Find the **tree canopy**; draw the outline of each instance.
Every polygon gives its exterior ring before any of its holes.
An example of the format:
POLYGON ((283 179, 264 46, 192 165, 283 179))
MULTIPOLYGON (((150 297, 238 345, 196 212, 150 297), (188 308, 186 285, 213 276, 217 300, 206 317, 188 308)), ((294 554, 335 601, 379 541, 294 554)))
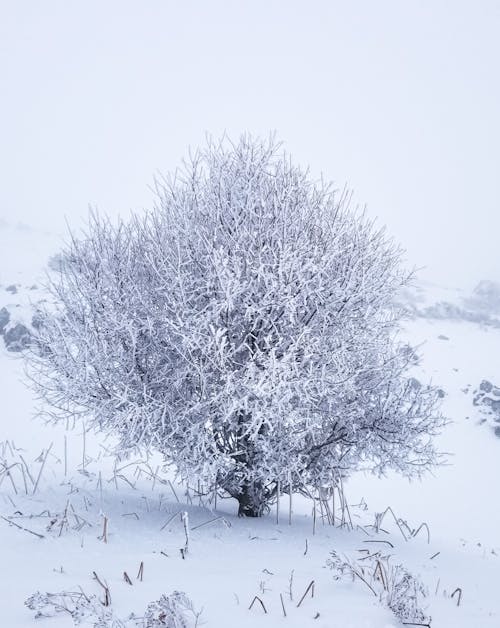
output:
POLYGON ((223 489, 239 500, 241 514, 259 515, 278 490, 303 490, 329 484, 361 467, 382 473, 391 468, 408 475, 418 474, 437 461, 432 437, 443 423, 436 409, 437 391, 410 376, 416 359, 414 350, 397 339, 402 313, 394 304, 394 296, 410 279, 401 262, 401 250, 362 213, 349 209, 350 193, 311 180, 307 172, 294 165, 275 142, 242 137, 238 142, 210 143, 172 176, 156 182, 157 202, 151 211, 116 223, 93 213, 86 233, 72 238, 62 256, 61 271, 50 285, 54 303, 40 317, 40 328, 31 354, 32 378, 41 396, 49 402, 54 418, 81 413, 101 429, 118 435, 120 453, 139 447, 158 449, 184 478, 197 478, 223 489))

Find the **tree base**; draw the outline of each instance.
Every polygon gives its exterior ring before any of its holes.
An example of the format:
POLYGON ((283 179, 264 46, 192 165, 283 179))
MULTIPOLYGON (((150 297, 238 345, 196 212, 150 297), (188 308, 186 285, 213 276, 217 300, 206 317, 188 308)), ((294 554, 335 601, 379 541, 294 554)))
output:
POLYGON ((262 507, 257 507, 249 504, 245 504, 240 502, 238 510, 238 517, 262 517, 262 507))

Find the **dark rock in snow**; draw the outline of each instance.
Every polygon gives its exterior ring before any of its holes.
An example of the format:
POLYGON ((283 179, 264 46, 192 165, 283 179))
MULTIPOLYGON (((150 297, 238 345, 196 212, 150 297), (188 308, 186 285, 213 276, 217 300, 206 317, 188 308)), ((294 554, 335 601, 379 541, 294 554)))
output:
POLYGON ((31 334, 28 328, 21 323, 18 323, 4 333, 4 340, 7 350, 14 352, 19 352, 25 349, 30 343, 31 334))
POLYGON ((444 340, 448 341, 449 339, 449 337, 443 334, 441 334, 437 337, 439 338, 437 339, 444 340))
POLYGON ((17 286, 13 284, 10 284, 6 289, 6 291, 11 292, 9 293, 16 294, 17 292, 17 286))
MULTIPOLYGON (((482 380, 478 389, 474 391, 472 402, 474 406, 478 407, 481 413, 488 416, 496 423, 500 423, 500 387, 495 386, 493 383, 487 380, 482 380)), ((500 429, 497 425, 495 428, 495 434, 500 437, 500 429)), ((487 421, 484 418, 482 422, 487 421)))
POLYGON ((491 392, 493 387, 493 384, 487 380, 482 380, 482 381, 480 384, 479 389, 484 392, 487 393, 491 392))
POLYGON ((484 397, 482 400, 482 405, 491 408, 492 411, 500 416, 500 400, 493 399, 489 397, 484 397))
POLYGON ((494 432, 496 436, 500 438, 500 426, 496 426, 494 429, 494 432))
POLYGON ((10 314, 7 309, 4 307, 0 309, 0 334, 3 334, 6 326, 9 323, 10 319, 10 314))

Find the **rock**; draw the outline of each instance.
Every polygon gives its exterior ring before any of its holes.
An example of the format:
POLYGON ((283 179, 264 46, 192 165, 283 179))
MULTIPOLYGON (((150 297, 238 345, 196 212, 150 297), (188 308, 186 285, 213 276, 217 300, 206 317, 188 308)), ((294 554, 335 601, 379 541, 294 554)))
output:
POLYGON ((14 352, 19 352, 25 349, 30 343, 31 334, 28 328, 21 323, 18 323, 4 333, 4 340, 7 350, 14 352))
MULTIPOLYGON (((481 414, 488 416, 495 423, 500 423, 500 387, 496 386, 491 382, 487 380, 482 380, 478 389, 474 391, 472 402, 474 406, 478 407, 481 414)), ((500 437, 500 433, 497 433, 498 426, 495 426, 495 433, 500 437)), ((485 422, 486 418, 481 421, 481 422, 485 422)))
POLYGON ((500 400, 495 400, 489 397, 484 397, 482 400, 482 405, 491 408, 492 411, 500 416, 500 400))
POLYGON ((493 388, 493 384, 487 380, 482 380, 479 387, 480 390, 486 393, 490 393, 491 392, 493 388))
POLYGON ((0 334, 3 334, 6 326, 9 323, 10 319, 10 314, 7 309, 4 307, 0 309, 0 334))
POLYGON ((440 334, 438 337, 438 339, 448 341, 449 339, 450 338, 443 334, 440 334))
POLYGON ((437 394, 438 398, 444 398, 446 394, 444 390, 439 388, 438 390, 437 388, 437 394))
POLYGON ((500 426, 496 426, 494 429, 494 432, 496 436, 500 438, 500 426))
POLYGON ((13 284, 12 284, 7 287, 6 286, 6 291, 11 292, 9 293, 16 294, 17 292, 17 286, 13 284))

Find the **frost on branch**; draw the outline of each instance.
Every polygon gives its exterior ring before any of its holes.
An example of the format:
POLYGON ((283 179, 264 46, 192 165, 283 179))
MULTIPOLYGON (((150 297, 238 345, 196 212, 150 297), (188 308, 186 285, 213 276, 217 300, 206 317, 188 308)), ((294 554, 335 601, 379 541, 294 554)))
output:
POLYGON ((400 312, 393 306, 395 292, 409 280, 400 263, 401 251, 365 215, 349 210, 349 195, 313 181, 272 143, 260 142, 244 137, 237 143, 210 144, 172 177, 157 182, 157 205, 151 212, 115 224, 93 213, 86 234, 72 238, 60 257, 62 268, 52 286, 53 304, 44 312, 31 358, 31 377, 41 397, 50 403, 54 419, 79 412, 99 428, 118 435, 120 454, 138 447, 155 448, 187 478, 196 478, 227 491, 239 500, 241 514, 257 516, 279 490, 299 490, 326 485, 362 466, 381 473, 390 468, 412 476, 437 461, 431 439, 442 423, 435 409, 436 391, 408 376, 415 359, 414 351, 397 340, 400 312))

